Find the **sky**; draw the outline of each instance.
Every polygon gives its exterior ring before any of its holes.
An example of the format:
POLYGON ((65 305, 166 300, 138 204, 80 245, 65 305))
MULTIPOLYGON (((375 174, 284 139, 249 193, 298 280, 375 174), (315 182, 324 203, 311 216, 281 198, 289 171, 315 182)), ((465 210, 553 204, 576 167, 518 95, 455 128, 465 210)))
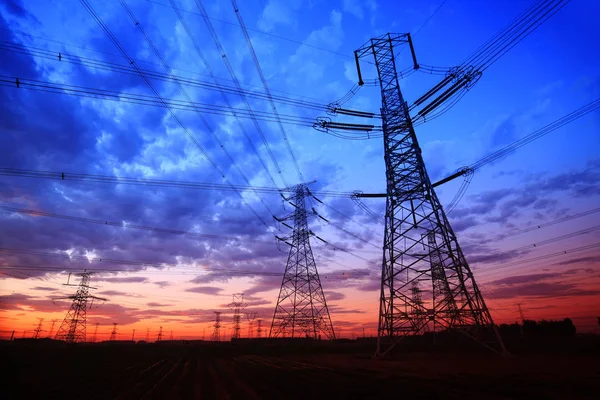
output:
MULTIPOLYGON (((385 185, 382 139, 345 140, 305 126, 244 118, 244 114, 222 115, 203 111, 177 110, 127 102, 125 93, 203 103, 222 110, 228 101, 234 108, 245 109, 243 97, 201 87, 149 79, 153 92, 140 76, 97 67, 100 61, 169 74, 193 80, 235 87, 232 72, 241 87, 258 95, 247 99, 253 110, 272 115, 257 69, 231 2, 174 0, 185 26, 167 0, 112 1, 88 1, 118 43, 118 48, 79 1, 6 1, 0 3, 0 74, 5 81, 0 88, 0 167, 33 170, 222 184, 210 190, 0 176, 0 328, 0 338, 30 336, 41 317, 46 335, 55 319, 54 333, 71 303, 57 298, 73 295, 78 278, 68 272, 92 271, 93 294, 108 300, 94 302, 88 313, 88 336, 98 323, 97 341, 109 338, 113 323, 118 323, 118 337, 155 338, 161 325, 165 335, 193 339, 211 336, 214 311, 223 311, 222 338, 231 335, 231 295, 244 292, 247 312, 256 312, 268 330, 287 257, 286 245, 277 245, 274 235, 287 235, 287 229, 272 218, 291 213, 279 194, 224 190, 225 184, 282 187, 302 182, 294 162, 315 192, 383 192, 385 185), (18 88, 15 78, 113 91, 121 102, 18 88), (112 223, 102 224, 17 213, 18 208, 112 223), (203 3, 221 48, 217 46, 196 3, 203 3), (111 263, 107 259, 135 261, 126 265, 111 263), (163 229, 132 229, 131 224, 163 229), (172 234, 164 230, 190 232, 194 235, 172 234)), ((573 319, 579 331, 598 332, 596 318, 600 313, 600 246, 600 156, 600 112, 596 110, 476 171, 465 195, 448 216, 496 323, 512 323, 519 319, 517 303, 528 319, 573 319)), ((237 3, 272 96, 325 105, 343 97, 357 81, 353 52, 371 38, 389 32, 412 32, 418 62, 447 68, 459 64, 534 2, 527 0, 344 1, 256 0, 237 3)), ((600 42, 597 24, 600 2, 573 0, 485 71, 479 82, 447 113, 415 128, 431 180, 439 180, 600 97, 600 42)), ((330 245, 313 239, 312 246, 337 337, 351 337, 376 334, 383 225, 370 217, 347 196, 322 195, 313 205, 330 223, 316 217, 309 218, 310 228, 330 245)), ((400 81, 403 93, 409 104, 440 80, 440 76, 416 72, 400 81)), ((379 87, 364 85, 344 107, 377 113, 381 104, 379 87)), ((312 121, 326 112, 296 105, 276 103, 281 116, 312 121)), ((462 184, 459 178, 437 189, 442 204, 448 205, 462 184)), ((364 204, 379 216, 385 212, 383 199, 364 199, 364 204)), ((398 61, 402 69, 411 66, 407 50, 398 61)), ((364 79, 376 78, 365 61, 364 79)))

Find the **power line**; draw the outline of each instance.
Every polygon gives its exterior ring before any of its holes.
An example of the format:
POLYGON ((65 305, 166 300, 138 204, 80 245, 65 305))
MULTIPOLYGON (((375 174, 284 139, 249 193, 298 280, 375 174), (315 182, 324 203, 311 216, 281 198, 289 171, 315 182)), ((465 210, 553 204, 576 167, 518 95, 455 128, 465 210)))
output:
MULTIPOLYGON (((256 130, 259 134, 266 149, 285 187, 290 186, 285 179, 281 168, 271 149, 271 148, 248 100, 241 87, 241 85, 216 32, 210 21, 208 15, 201 2, 196 2, 197 6, 201 12, 204 22, 208 29, 214 43, 218 50, 231 78, 234 83, 239 94, 244 103, 245 107, 253 122, 256 130)), ((213 72, 199 47, 179 10, 175 6, 173 0, 169 0, 175 11, 179 20, 186 31, 205 67, 209 72, 211 76, 214 76, 213 72)), ((257 150, 252 144, 254 150, 259 157, 262 165, 269 175, 275 186, 275 182, 266 165, 260 157, 257 150)), ((227 96, 222 92, 225 101, 228 103, 227 96)), ((253 141, 246 135, 250 143, 253 141)), ((245 132, 240 122, 240 128, 245 132)))
MULTIPOLYGON (((294 166, 297 172, 300 182, 305 181, 293 151, 286 132, 281 120, 270 90, 254 48, 241 14, 235 0, 231 0, 231 2, 239 22, 241 28, 244 35, 254 63, 270 103, 272 112, 275 114, 279 129, 282 135, 288 151, 293 161, 294 166)), ((196 0, 197 5, 201 4, 201 0, 196 0)))
MULTIPOLYGON (((216 135, 214 130, 210 125, 202 113, 196 111, 197 115, 213 138, 218 144, 221 149, 246 183, 250 187, 250 180, 244 172, 235 161, 231 154, 227 149, 223 141, 216 135)), ((121 4, 134 24, 142 34, 156 56, 160 61, 166 72, 170 73, 171 69, 162 56, 133 13, 124 0, 121 0, 121 4)), ((260 202, 271 215, 275 215, 271 209, 259 195, 255 192, 260 202)), ((183 86, 179 84, 179 89, 189 103, 191 100, 187 92, 183 86)), ((250 139, 246 133, 246 135, 260 162, 264 165, 262 159, 254 147, 250 139)), ((267 169, 267 172, 275 185, 273 178, 267 169)))
MULTIPOLYGON (((250 27, 246 27, 247 30, 275 38, 283 40, 303 46, 345 58, 351 59, 354 57, 350 54, 346 54, 337 52, 332 50, 317 46, 302 42, 298 40, 285 37, 275 34, 250 27)), ((181 8, 175 7, 172 2, 171 5, 162 3, 154 0, 147 0, 145 1, 159 5, 181 11, 187 13, 197 15, 203 15, 199 13, 181 8)), ((208 17, 209 19, 233 26, 239 27, 240 25, 236 23, 213 17, 208 17)))
POLYGON ((578 213, 565 216, 546 223, 544 223, 505 234, 494 237, 483 241, 483 244, 497 241, 534 231, 550 226, 560 223, 568 221, 585 216, 600 212, 600 208, 595 208, 589 210, 578 213))
MULTIPOLYGON (((48 171, 0 167, 0 175, 31 178, 46 179, 64 182, 89 182, 98 183, 121 184, 140 186, 150 186, 176 188, 184 189, 236 191, 251 190, 260 193, 269 193, 278 195, 291 192, 291 188, 282 188, 259 186, 252 186, 212 183, 204 183, 185 181, 152 179, 146 178, 122 177, 115 176, 55 171, 48 171)), ((346 192, 326 190, 313 191, 313 193, 321 196, 338 197, 349 197, 353 192, 346 192)))

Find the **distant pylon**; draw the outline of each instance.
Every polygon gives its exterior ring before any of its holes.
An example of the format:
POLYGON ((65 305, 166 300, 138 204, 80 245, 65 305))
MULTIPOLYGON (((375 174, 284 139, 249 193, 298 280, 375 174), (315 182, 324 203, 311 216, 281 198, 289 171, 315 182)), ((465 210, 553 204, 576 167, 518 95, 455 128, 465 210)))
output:
POLYGON ((111 341, 115 341, 116 340, 117 328, 118 323, 113 323, 113 329, 110 336, 109 340, 111 341))
POLYGON ((169 340, 171 340, 172 342, 173 338, 173 331, 172 330, 170 331, 169 340))
POLYGON ((248 322, 248 332, 247 337, 252 339, 253 335, 254 325, 254 321, 257 317, 259 313, 254 312, 250 312, 245 314, 248 322))
POLYGON ((257 338, 261 338, 262 336, 262 324, 263 320, 261 319, 257 319, 257 338))
POLYGON ((92 338, 92 342, 94 342, 95 343, 97 339, 97 333, 99 325, 98 321, 95 325, 95 326, 92 338))
POLYGON ((48 336, 46 337, 50 338, 51 337, 54 330, 55 324, 58 320, 54 319, 52 319, 51 322, 51 327, 48 333, 48 336))
POLYGON ((232 294, 233 298, 233 302, 228 305, 233 311, 233 323, 232 334, 231 339, 237 339, 240 337, 240 333, 241 311, 247 305, 243 301, 243 293, 232 294))
MULTIPOLYGON (((300 184, 293 187, 294 194, 284 199, 294 207, 294 211, 286 217, 276 220, 290 228, 286 221, 293 221, 294 225, 292 235, 284 237, 276 237, 281 241, 290 246, 288 258, 270 330, 269 337, 307 337, 315 339, 321 338, 321 334, 330 339, 335 339, 335 335, 310 243, 310 236, 316 236, 308 227, 305 197, 310 196, 314 197, 310 192, 307 184, 300 184)), ((317 215, 313 208, 311 215, 317 215)))
POLYGON ((147 344, 148 343, 150 339, 150 334, 149 336, 150 330, 150 328, 147 328, 146 336, 145 340, 147 344))
POLYGON ((42 327, 44 319, 45 318, 38 318, 39 322, 34 331, 33 339, 38 339, 42 331, 42 327))
POLYGON ((157 338, 157 341, 162 341, 162 337, 163 335, 162 330, 163 332, 163 328, 161 325, 159 331, 157 338))
POLYGON ((214 312, 215 316, 215 321, 213 326, 214 328, 212 338, 213 341, 219 342, 220 340, 221 314, 221 312, 216 311, 214 312))
POLYGON ((520 302, 522 303, 517 303, 519 315, 520 315, 521 323, 524 324, 525 324, 525 318, 524 313, 522 308, 522 304, 524 303, 520 302))
MULTIPOLYGON (((62 340, 68 343, 79 342, 85 342, 86 338, 86 323, 88 303, 89 300, 101 300, 106 301, 106 299, 90 295, 89 290, 94 288, 89 286, 90 276, 93 272, 85 272, 74 275, 81 277, 81 281, 75 294, 67 297, 53 299, 73 299, 72 304, 59 328, 55 337, 56 340, 62 340)), ((76 286, 69 283, 68 279, 66 286, 76 286)))

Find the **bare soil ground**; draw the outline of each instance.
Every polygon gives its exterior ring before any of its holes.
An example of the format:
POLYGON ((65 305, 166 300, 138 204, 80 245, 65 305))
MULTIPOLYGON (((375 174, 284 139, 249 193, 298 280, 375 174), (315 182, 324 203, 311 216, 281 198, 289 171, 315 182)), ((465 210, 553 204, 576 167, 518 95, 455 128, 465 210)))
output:
POLYGON ((40 399, 63 398, 88 399, 349 399, 393 398, 496 399, 563 399, 596 398, 600 392, 600 364, 597 352, 519 354, 506 358, 485 352, 439 352, 401 353, 385 359, 373 359, 369 350, 372 345, 332 344, 328 346, 243 343, 221 343, 217 344, 179 343, 144 344, 122 343, 69 346, 39 342, 0 342, 3 368, 2 399, 40 399))

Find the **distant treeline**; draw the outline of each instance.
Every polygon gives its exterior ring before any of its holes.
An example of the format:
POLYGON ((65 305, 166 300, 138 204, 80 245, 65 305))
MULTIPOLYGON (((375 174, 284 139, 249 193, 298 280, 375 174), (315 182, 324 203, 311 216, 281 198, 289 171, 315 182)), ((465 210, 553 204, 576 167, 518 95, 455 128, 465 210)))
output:
POLYGON ((542 320, 538 321, 530 320, 526 320, 521 324, 517 323, 511 324, 503 324, 499 325, 499 329, 502 336, 518 336, 518 335, 530 337, 571 337, 576 335, 576 328, 571 319, 570 318, 566 318, 561 321, 557 320, 542 320))

